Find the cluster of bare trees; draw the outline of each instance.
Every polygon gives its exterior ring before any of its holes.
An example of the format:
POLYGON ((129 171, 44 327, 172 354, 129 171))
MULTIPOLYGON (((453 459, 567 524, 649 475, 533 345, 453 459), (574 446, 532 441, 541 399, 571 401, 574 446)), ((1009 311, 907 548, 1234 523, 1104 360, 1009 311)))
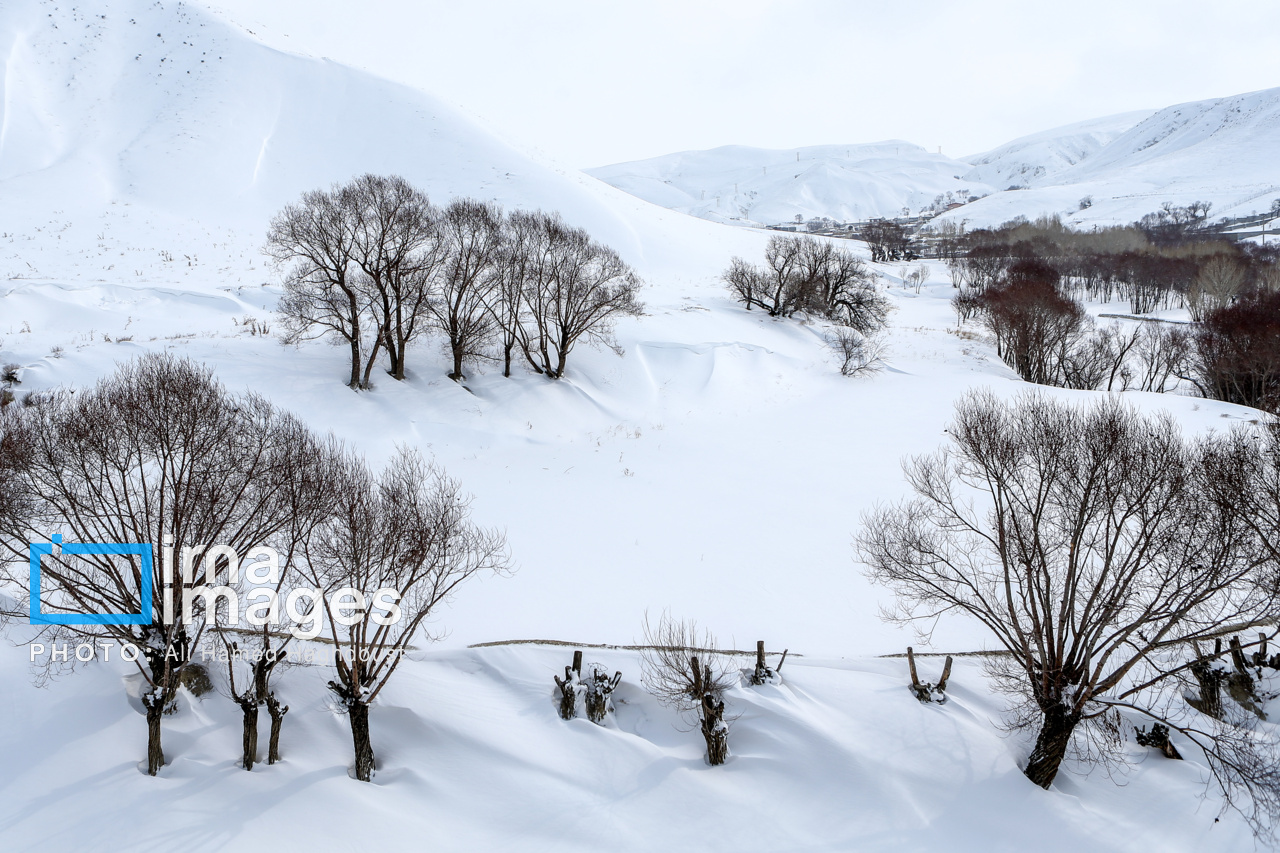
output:
MULTIPOLYGON (((995 683, 1015 697, 1013 720, 1038 732, 1024 771, 1034 783, 1049 787, 1070 751, 1085 759, 1123 760, 1123 727, 1152 722, 1177 741, 1176 753, 1201 755, 1227 798, 1260 828, 1280 817, 1280 750, 1243 693, 1222 694, 1223 678, 1206 676, 1215 655, 1201 650, 1222 635, 1252 624, 1275 624, 1280 575, 1280 454, 1275 433, 1241 431, 1197 441, 1184 440, 1169 416, 1144 416, 1111 398, 1078 409, 1035 393, 1006 404, 988 392, 973 392, 959 402, 947 449, 903 463, 915 498, 868 513, 856 545, 871 579, 895 592, 900 622, 932 624, 940 615, 962 615, 983 626, 1003 653, 988 658, 995 683)), ((1155 726, 1146 741, 1161 741, 1155 726)))
MULTIPOLYGON (((44 626, 44 643, 134 648, 148 725, 148 772, 154 776, 165 762, 161 739, 161 720, 210 649, 227 667, 226 690, 244 711, 243 766, 250 770, 257 759, 258 709, 267 707, 272 723, 268 762, 279 759, 280 725, 286 711, 273 680, 292 643, 329 631, 336 676, 331 687, 351 716, 358 779, 368 780, 373 762, 368 735, 368 708, 435 607, 462 582, 478 572, 507 570, 503 536, 473 526, 459 485, 407 450, 374 476, 361 459, 254 394, 230 394, 204 366, 165 355, 150 355, 132 362, 90 388, 41 393, 0 411, 0 547, 25 568, 28 543, 47 541, 54 532, 76 543, 135 543, 148 545, 158 558, 148 562, 142 554, 85 555, 57 549, 43 558, 38 600, 25 602, 54 617, 76 614, 136 614, 136 619, 44 626)), ((43 659, 47 676, 76 662, 51 656, 43 659)), ((25 570, 10 579, 32 597, 25 570)))
POLYGON ((998 282, 980 291, 965 289, 952 302, 962 322, 976 316, 993 336, 998 355, 1025 380, 1033 383, 1083 389, 1169 391, 1187 376, 1195 338, 1187 327, 1149 322, 1125 328, 1116 323, 1099 328, 1080 303, 1064 294, 1055 268, 1036 259, 1021 259, 1011 263, 998 282))
POLYGON ((869 247, 873 262, 894 262, 902 260, 912 260, 915 256, 911 249, 911 236, 904 226, 891 220, 880 219, 869 222, 858 230, 858 235, 869 247))
POLYGON ((1169 307, 1186 307, 1198 321, 1210 311, 1226 306, 1238 295, 1255 289, 1280 290, 1280 251, 1250 243, 1233 243, 1213 233, 1185 226, 1174 232, 1157 232, 1139 225, 1076 231, 1054 218, 1042 218, 1033 223, 1019 221, 996 228, 970 231, 948 242, 955 250, 946 256, 954 286, 975 293, 1003 282, 1007 269, 1018 260, 1035 259, 1050 265, 1058 272, 1060 289, 1071 298, 1106 303, 1118 298, 1128 301, 1131 313, 1142 314, 1169 307))
POLYGON ((883 348, 878 338, 887 321, 889 302, 876 286, 876 277, 859 258, 829 242, 809 237, 775 237, 767 243, 764 266, 754 265, 736 256, 721 278, 737 300, 749 309, 760 308, 773 317, 809 316, 829 321, 834 328, 827 341, 842 360, 841 372, 848 375, 870 368, 878 360, 883 348))
POLYGON ((278 307, 289 342, 325 336, 350 350, 349 387, 368 388, 380 354, 385 353, 389 375, 404 380, 408 346, 427 334, 439 335, 451 359, 450 377, 461 382, 466 365, 498 359, 509 376, 513 354, 519 353, 534 372, 556 379, 563 376, 569 352, 582 340, 614 346, 611 331, 617 317, 638 315, 640 280, 615 252, 552 214, 540 211, 504 213, 499 206, 466 198, 453 199, 443 210, 431 204, 426 194, 399 177, 365 175, 327 190, 311 191, 279 213, 271 223, 264 250, 284 272, 284 293, 278 307))
POLYGON ((1264 291, 1254 290, 1239 297, 1234 303, 1209 312, 1195 334, 1192 362, 1192 381, 1204 396, 1250 406, 1275 414, 1280 413, 1280 291, 1264 291))
MULTIPOLYGON (((1214 243, 1212 253, 1171 257, 1166 246, 1119 256, 1130 269, 1129 293, 1136 309, 1151 310, 1175 294, 1191 311, 1193 324, 1146 323, 1126 328, 1115 323, 1099 328, 1080 303, 1079 297, 1109 298, 1102 276, 1092 276, 1114 256, 1063 254, 1062 248, 1119 238, 1136 239, 1134 229, 1080 235, 1045 222, 989 233, 964 256, 949 261, 959 292, 952 302, 962 323, 976 317, 994 337, 998 354, 1028 382, 1084 389, 1167 391, 1180 386, 1208 397, 1274 411, 1280 404, 1280 261, 1262 249, 1242 247, 1227 253, 1214 243), (989 242, 1011 234, 1022 235, 1013 243, 989 242)), ((1183 243, 1180 249, 1193 254, 1202 244, 1183 243)))

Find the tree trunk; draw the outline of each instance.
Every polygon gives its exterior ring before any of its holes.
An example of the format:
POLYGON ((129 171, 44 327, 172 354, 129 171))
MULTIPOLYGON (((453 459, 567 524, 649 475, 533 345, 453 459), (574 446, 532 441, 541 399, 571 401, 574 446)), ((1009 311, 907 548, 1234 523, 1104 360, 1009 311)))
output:
POLYGON ((257 750, 259 710, 256 700, 250 699, 242 700, 237 700, 242 709, 243 717, 242 748, 242 765, 246 771, 251 771, 256 760, 257 750))
POLYGON ((391 376, 398 381, 403 381, 405 377, 405 356, 407 348, 407 342, 401 329, 402 321, 397 319, 395 332, 388 332, 387 346, 391 365, 391 376))
POLYGON ((144 696, 143 700, 146 711, 146 717, 148 728, 148 775, 155 776, 165 763, 161 740, 161 722, 165 705, 165 697, 163 693, 153 695, 149 700, 144 696))
POLYGON ((765 649, 765 642, 762 640, 757 641, 756 656, 756 665, 751 680, 754 685, 762 685, 766 683, 770 674, 766 664, 765 649))
POLYGON ((350 352, 351 362, 350 375, 348 386, 354 390, 359 390, 361 387, 361 365, 360 344, 358 338, 353 338, 350 342, 350 352))
POLYGON ((368 720, 369 706, 361 702, 351 702, 348 707, 355 753, 355 775, 357 780, 366 782, 370 781, 374 765, 374 753, 371 745, 368 720))
POLYGON ((728 730, 723 718, 725 704, 709 693, 703 696, 701 711, 701 727, 707 749, 707 756, 709 764, 716 766, 724 764, 727 759, 727 738, 728 730))
POLYGON ((377 358, 378 353, 381 347, 382 339, 381 334, 375 337, 371 352, 365 366, 363 379, 361 387, 367 389, 371 388, 371 374, 377 358))
POLYGON ((1079 720, 1079 716, 1060 706, 1054 706, 1045 711, 1041 729, 1034 748, 1029 759, 1025 774, 1031 781, 1043 788, 1048 789, 1054 779, 1065 756, 1072 733, 1079 720))
POLYGON ((275 764, 280 760, 279 749, 279 738, 284 716, 289 710, 288 706, 282 706, 274 694, 268 694, 266 700, 267 707, 271 718, 271 724, 267 764, 275 764))
POLYGON ((1200 695, 1198 700, 1189 700, 1189 704, 1208 716, 1222 720, 1221 686, 1227 677, 1226 673, 1212 666, 1212 659, 1202 656, 1190 665, 1190 671, 1198 682, 1200 695))
POLYGON ((460 342, 451 344, 451 352, 453 364, 452 372, 449 374, 449 378, 456 382, 460 382, 464 379, 463 370, 464 351, 460 342))

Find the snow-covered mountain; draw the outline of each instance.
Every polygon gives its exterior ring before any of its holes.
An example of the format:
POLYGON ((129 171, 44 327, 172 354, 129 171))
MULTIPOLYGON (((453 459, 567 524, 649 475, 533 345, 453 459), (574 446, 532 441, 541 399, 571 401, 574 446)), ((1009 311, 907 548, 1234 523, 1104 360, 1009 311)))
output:
POLYGON ((1146 111, 1133 112, 1068 125, 1017 139, 984 153, 954 160, 899 142, 769 151, 731 146, 698 152, 687 152, 588 170, 590 174, 652 202, 713 220, 773 224, 818 216, 841 220, 900 215, 906 207, 914 214, 941 192, 967 190, 979 201, 948 211, 943 218, 990 226, 1018 216, 1058 215, 1078 224, 1129 223, 1165 203, 1212 202, 1214 216, 1238 216, 1265 210, 1280 194, 1280 158, 1276 157, 1276 141, 1280 136, 1280 92, 1279 88, 1146 111), (1093 205, 1081 207, 1086 196, 1093 205))
MULTIPOLYGON (((1053 143, 1031 136, 973 159, 976 167, 968 177, 987 176, 991 169, 1021 168, 1027 190, 1001 193, 949 214, 953 218, 968 218, 974 224, 998 223, 1017 215, 1033 216, 1052 212, 1079 224, 1129 223, 1169 202, 1182 205, 1199 199, 1213 203, 1212 217, 1243 216, 1267 210, 1280 195, 1280 159, 1277 155, 1277 142, 1280 138, 1280 87, 1261 91, 1167 107, 1137 121, 1122 133, 1114 134, 1121 124, 1100 132, 1084 130, 1089 124, 1067 127, 1043 136, 1057 136, 1053 143), (1065 139, 1076 138, 1075 127, 1098 141, 1108 132, 1115 136, 1071 165, 1063 165, 1056 151, 1065 139), (1079 200, 1090 195, 1094 205, 1081 211, 1079 200)), ((1132 115, 1114 117, 1119 122, 1139 117, 1132 115)))
POLYGON ((995 187, 965 177, 969 165, 904 141, 894 140, 867 144, 813 146, 782 151, 730 145, 706 151, 685 152, 586 170, 588 174, 655 204, 716 221, 771 224, 823 216, 842 221, 901 215, 905 208, 914 214, 919 208, 932 203, 937 195, 965 191, 977 195, 993 192, 995 187))

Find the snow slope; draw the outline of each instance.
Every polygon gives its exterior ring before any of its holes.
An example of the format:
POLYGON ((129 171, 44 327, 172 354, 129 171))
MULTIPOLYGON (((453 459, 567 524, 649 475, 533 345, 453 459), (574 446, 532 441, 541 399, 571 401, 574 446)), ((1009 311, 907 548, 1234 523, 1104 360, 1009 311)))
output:
POLYGON ((675 253, 683 265, 698 243, 686 226, 669 227, 676 218, 655 209, 634 216, 643 206, 597 182, 515 150, 436 98, 334 63, 286 54, 266 47, 220 19, 188 5, 113 0, 77 7, 50 0, 7 0, 0 24, 0 275, 35 279, 77 277, 113 282, 213 279, 256 284, 266 280, 257 251, 270 215, 305 191, 366 172, 402 174, 438 198, 467 194, 515 207, 551 207, 619 249, 631 262, 660 267, 675 253))
MULTIPOLYGON (((1045 849, 1239 850, 1247 836, 1234 816, 1215 824, 1216 799, 1200 805, 1202 767, 1144 760, 1121 789, 1103 775, 1062 777, 1049 794, 1030 786, 1016 770, 1027 745, 996 728, 1000 706, 974 665, 958 665, 952 705, 924 709, 905 691, 902 661, 873 658, 918 640, 878 620, 883 593, 863 581, 849 547, 861 511, 904 492, 898 459, 939 446, 955 397, 980 384, 1007 396, 1025 390, 985 343, 955 329, 949 282, 937 264, 920 294, 893 286, 888 368, 875 378, 842 379, 815 326, 775 321, 730 303, 717 276, 734 254, 758 258, 768 235, 673 213, 503 144, 431 97, 339 66, 275 52, 190 6, 113 0, 86 9, 36 0, 8 0, 0 16, 4 111, 0 124, 0 362, 21 365, 22 391, 90 382, 139 352, 169 350, 209 363, 231 389, 252 388, 380 460, 401 443, 423 448, 475 493, 476 520, 506 529, 518 573, 466 587, 430 627, 446 638, 408 663, 371 717, 381 767, 371 787, 347 779, 349 736, 314 667, 286 672, 285 764, 248 774, 234 767, 239 710, 213 693, 165 722, 169 764, 157 780, 138 773, 144 727, 117 664, 94 664, 38 690, 31 682, 23 625, 10 623, 0 653, 0 850, 241 850, 655 850, 1017 849, 1033 830, 1045 849), (263 333, 279 291, 257 252, 269 214, 302 191, 363 171, 399 171, 442 199, 456 192, 556 210, 618 248, 645 276, 646 315, 618 326, 624 354, 576 350, 565 381, 483 370, 455 385, 434 341, 412 351, 409 378, 357 395, 342 387, 343 352, 317 343, 288 349, 263 333), (636 641, 644 612, 665 609, 700 620, 732 648, 760 639, 791 651, 783 687, 732 692, 734 761, 716 770, 701 763, 697 738, 640 692, 635 655, 606 649, 587 654, 626 676, 611 728, 555 719, 550 675, 566 663, 564 647, 465 648, 468 644, 521 637, 618 644, 636 641)), ((1224 426, 1253 412, 1185 397, 1130 394, 1136 406, 1173 411, 1190 433, 1224 426)), ((987 642, 971 625, 944 623, 932 637, 935 649, 976 649, 987 642)), ((927 179, 957 183, 948 164, 920 157, 927 179)), ((891 285, 902 270, 877 268, 891 285)))
POLYGON ((866 144, 813 146, 783 151, 737 146, 687 152, 586 170, 588 174, 655 204, 716 221, 772 224, 823 216, 842 221, 901 215, 905 207, 914 213, 940 194, 965 189, 977 194, 991 193, 995 187, 965 177, 968 165, 899 140, 866 144))
MULTIPOLYGON (((625 674, 607 727, 557 718, 552 677, 569 660, 569 648, 518 646, 417 654, 408 662, 371 713, 372 742, 381 764, 371 784, 349 779, 350 735, 326 693, 323 666, 297 667, 283 675, 283 698, 291 708, 281 732, 282 763, 245 772, 235 764, 240 742, 239 709, 223 696, 180 697, 181 711, 164 721, 168 764, 154 780, 137 771, 146 730, 115 665, 97 663, 40 691, 23 684, 26 665, 0 658, 0 678, 11 685, 0 740, 7 767, 0 779, 0 841, 7 853, 142 851, 436 851, 440 853, 691 850, 742 853, 971 851, 1208 851, 1249 850, 1251 841, 1238 819, 1196 799, 1203 771, 1194 761, 1169 762, 1135 747, 1133 769, 1113 782, 1100 771, 1089 777, 1063 775, 1051 794, 1026 782, 1013 757, 1027 745, 993 728, 998 709, 974 661, 957 662, 946 706, 922 706, 907 691, 904 660, 787 660, 781 686, 735 688, 726 697, 733 721, 728 764, 713 768, 701 757, 701 737, 642 691, 636 652, 588 649, 586 659, 625 674)), ((920 661, 935 677, 938 660, 920 661)))
POLYGON ((966 179, 981 182, 1003 189, 1013 186, 1027 187, 1053 183, 1059 174, 1095 155, 1112 141, 1151 115, 1152 111, 1139 111, 1086 121, 1022 137, 985 153, 962 158, 974 167, 964 175, 966 179))

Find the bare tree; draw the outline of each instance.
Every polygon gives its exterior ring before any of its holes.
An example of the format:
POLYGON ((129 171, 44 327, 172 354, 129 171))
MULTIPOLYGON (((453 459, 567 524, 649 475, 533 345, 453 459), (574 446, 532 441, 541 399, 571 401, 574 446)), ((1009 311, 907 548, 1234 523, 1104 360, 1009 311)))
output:
POLYGON ((758 267, 738 258, 733 258, 729 268, 721 277, 736 298, 750 309, 756 305, 768 312, 770 316, 787 317, 802 312, 851 328, 864 335, 870 335, 882 328, 887 320, 889 303, 876 287, 874 275, 858 257, 827 242, 808 237, 775 237, 766 245, 764 268, 758 267))
MULTIPOLYGON (((515 322, 503 312, 502 265, 513 260, 510 255, 504 256, 504 226, 502 210, 496 205, 465 198, 452 200, 439 220, 446 250, 446 259, 431 306, 434 325, 445 335, 452 360, 450 378, 461 382, 464 363, 484 356, 496 329, 494 306, 498 308, 499 318, 515 322)), ((518 313, 518 303, 512 313, 518 313)))
POLYGON ((287 206, 273 218, 269 228, 264 251, 284 273, 284 293, 277 307, 285 332, 285 342, 332 336, 350 348, 349 388, 357 389, 364 387, 362 367, 367 330, 362 326, 368 298, 357 282, 358 271, 351 262, 355 236, 350 195, 335 185, 331 190, 306 192, 298 203, 287 206))
POLYGON ((1195 335, 1190 376, 1205 396, 1275 413, 1280 412, 1280 292, 1254 291, 1243 296, 1230 306, 1209 313, 1195 335))
POLYGON ((376 331, 372 352, 366 357, 363 384, 367 387, 379 347, 385 347, 390 364, 389 372, 397 381, 405 378, 406 347, 425 330, 432 283, 446 256, 439 213, 424 194, 401 177, 364 174, 341 188, 352 231, 351 261, 362 274, 355 280, 362 292, 370 321, 376 331))
POLYGON ((470 520, 469 501, 457 483, 413 452, 403 450, 375 478, 360 459, 347 458, 334 513, 305 544, 307 578, 328 602, 327 631, 336 650, 334 679, 328 685, 347 711, 354 743, 356 779, 370 781, 375 762, 369 727, 369 709, 396 671, 415 637, 429 640, 425 621, 463 582, 480 572, 506 573, 510 568, 503 535, 477 527, 470 520))
POLYGON ((982 306, 981 317, 996 339, 997 354, 1026 381, 1041 384, 1061 384, 1062 356, 1073 350, 1079 338, 1088 329, 1088 318, 1082 307, 1058 292, 1055 279, 1037 273, 1022 279, 1012 280, 987 289, 981 297, 982 306))
POLYGON ((743 304, 750 310, 755 306, 769 312, 771 291, 767 277, 761 268, 738 257, 731 258, 730 267, 723 273, 721 278, 734 295, 735 299, 743 304))
MULTIPOLYGON (((305 426, 256 395, 229 395, 206 368, 171 356, 149 355, 128 363, 90 389, 47 392, 2 425, 0 471, 11 471, 24 505, 23 515, 4 517, 0 545, 25 561, 28 542, 41 542, 55 530, 79 543, 140 544, 163 556, 148 563, 144 553, 79 555, 71 547, 45 555, 41 566, 38 611, 64 621, 74 614, 137 614, 129 619, 110 618, 94 624, 50 624, 45 632, 51 640, 115 643, 141 650, 135 663, 147 687, 142 696, 148 723, 148 772, 154 776, 165 762, 161 742, 161 714, 170 707, 207 625, 227 615, 227 600, 198 593, 224 584, 233 565, 225 550, 205 548, 214 543, 242 556, 275 541, 295 523, 294 515, 318 503, 305 473, 321 449, 305 426)), ((12 579, 31 596, 26 572, 12 579)))
POLYGON ((715 639, 708 631, 699 632, 696 622, 675 620, 665 612, 655 627, 646 616, 644 627, 644 647, 641 652, 642 679, 647 690, 663 704, 695 718, 705 741, 708 761, 711 765, 722 765, 728 757, 728 723, 725 719, 724 693, 735 684, 736 675, 715 649, 715 639))
POLYGON ((1052 783, 1075 735, 1120 710, 1157 720, 1200 747, 1225 793, 1246 791, 1266 820, 1280 814, 1280 768, 1273 742, 1200 717, 1190 723, 1181 715, 1181 692, 1164 688, 1190 665, 1177 655, 1232 624, 1244 624, 1274 612, 1276 589, 1253 530, 1215 498, 1202 449, 1183 440, 1170 416, 1146 417, 1111 399, 1081 409, 1032 393, 1006 405, 989 392, 974 392, 959 401, 948 449, 903 464, 916 498, 866 515, 857 546, 871 579, 892 589, 898 600, 892 618, 910 623, 959 613, 982 625, 1008 656, 993 659, 1001 684, 1025 696, 1040 730, 1025 769, 1028 779, 1046 788, 1052 783))
POLYGON ((1062 350, 1051 359, 1056 365, 1054 380, 1064 387, 1088 390, 1124 391, 1128 388, 1133 378, 1129 363, 1142 337, 1141 329, 1136 326, 1125 328, 1114 322, 1099 329, 1092 329, 1092 320, 1086 318, 1078 335, 1062 340, 1062 350))
POLYGON ((848 327, 835 326, 826 338, 827 345, 836 355, 840 363, 840 371, 843 376, 854 376, 877 372, 883 367, 883 361, 886 348, 883 338, 879 336, 865 336, 848 327))
POLYGON ((501 247, 496 262, 496 283, 486 304, 496 329, 502 354, 504 378, 511 375, 512 356, 518 346, 525 353, 531 348, 529 315, 525 300, 525 282, 537 279, 543 245, 542 212, 512 211, 504 222, 501 247))
POLYGON ((294 562, 308 540, 333 511, 333 498, 343 486, 344 458, 342 446, 332 439, 322 445, 304 436, 303 440, 314 452, 298 462, 294 475, 278 483, 284 505, 289 507, 287 524, 272 537, 272 551, 264 552, 252 563, 242 564, 238 577, 227 577, 226 585, 237 592, 234 626, 210 625, 218 656, 226 664, 228 692, 243 714, 242 767, 250 771, 257 760, 259 712, 265 705, 271 721, 266 762, 273 765, 280 760, 280 739, 283 720, 289 709, 277 695, 275 677, 286 664, 291 644, 298 636, 289 613, 280 614, 280 603, 301 584, 302 576, 294 562))
POLYGON ((1138 390, 1161 393, 1171 390, 1176 386, 1179 377, 1188 371, 1187 362, 1191 352, 1192 336, 1185 327, 1158 323, 1143 323, 1131 362, 1134 372, 1134 385, 1138 390))
POLYGON ((873 262, 888 262, 909 259, 909 235, 905 228, 897 222, 882 219, 869 222, 860 229, 859 237, 867 243, 870 249, 873 262))
POLYGON ((928 267, 922 264, 908 271, 904 271, 902 279, 904 287, 913 287, 916 293, 919 294, 923 285, 928 279, 929 275, 929 271, 928 267))
POLYGON ((529 240, 526 245, 529 261, 524 267, 524 279, 521 294, 524 320, 516 334, 526 360, 536 372, 557 380, 563 376, 569 353, 583 339, 617 349, 611 334, 618 317, 641 315, 644 306, 636 299, 642 282, 615 251, 592 240, 585 231, 566 225, 556 214, 539 213, 528 214, 529 240))
POLYGON ((1188 293, 1187 304, 1192 317, 1196 321, 1202 320, 1207 313, 1228 306, 1242 288, 1247 280, 1247 268, 1239 261, 1230 255, 1218 254, 1211 257, 1201 265, 1188 293))
POLYGON ((850 328, 864 335, 871 335, 883 328, 887 320, 889 303, 876 287, 876 277, 858 257, 830 243, 810 238, 800 238, 797 249, 798 262, 792 295, 787 300, 794 310, 804 311, 850 328))

